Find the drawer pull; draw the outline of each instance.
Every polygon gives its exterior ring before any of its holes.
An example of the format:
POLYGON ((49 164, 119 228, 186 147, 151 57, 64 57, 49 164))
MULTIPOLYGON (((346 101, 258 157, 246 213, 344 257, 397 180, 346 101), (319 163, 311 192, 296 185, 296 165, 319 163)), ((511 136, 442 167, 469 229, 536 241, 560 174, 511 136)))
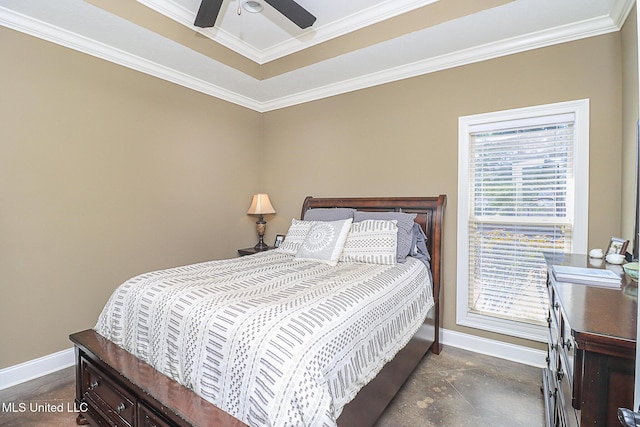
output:
POLYGON ((99 385, 98 381, 93 381, 89 386, 89 390, 93 390, 97 388, 99 385))
POLYGON ((126 408, 125 404, 124 403, 120 403, 117 407, 116 410, 118 413, 122 413, 126 408))

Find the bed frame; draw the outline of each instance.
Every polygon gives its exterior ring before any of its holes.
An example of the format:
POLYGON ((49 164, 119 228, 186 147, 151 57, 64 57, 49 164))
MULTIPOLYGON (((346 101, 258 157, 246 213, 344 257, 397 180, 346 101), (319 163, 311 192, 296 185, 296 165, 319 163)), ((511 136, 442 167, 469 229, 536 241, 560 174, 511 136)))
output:
MULTIPOLYGON (((78 424, 107 425, 134 427, 140 426, 151 427, 188 426, 245 427, 243 423, 215 406, 90 329, 71 335, 70 339, 75 344, 76 360, 76 404, 80 411, 76 420, 78 424)), ((417 213, 416 222, 420 224, 428 237, 427 246, 431 255, 431 265, 435 305, 429 312, 422 326, 407 345, 382 370, 344 409, 338 420, 339 427, 356 427, 373 425, 429 349, 437 355, 441 349, 441 329, 443 300, 442 283, 442 244, 446 195, 435 197, 345 198, 321 198, 307 197, 303 203, 301 219, 309 208, 349 207, 364 211, 417 213)))

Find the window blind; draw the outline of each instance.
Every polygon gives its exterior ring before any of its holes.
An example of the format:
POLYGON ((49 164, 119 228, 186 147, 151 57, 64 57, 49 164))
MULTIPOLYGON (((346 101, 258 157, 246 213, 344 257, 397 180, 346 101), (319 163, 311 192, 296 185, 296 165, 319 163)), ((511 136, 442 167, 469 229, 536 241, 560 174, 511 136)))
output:
POLYGON ((469 265, 468 308, 470 312, 535 324, 544 324, 546 316, 546 268, 542 252, 571 252, 573 224, 574 138, 574 114, 560 114, 471 127, 469 137, 469 207, 469 265))

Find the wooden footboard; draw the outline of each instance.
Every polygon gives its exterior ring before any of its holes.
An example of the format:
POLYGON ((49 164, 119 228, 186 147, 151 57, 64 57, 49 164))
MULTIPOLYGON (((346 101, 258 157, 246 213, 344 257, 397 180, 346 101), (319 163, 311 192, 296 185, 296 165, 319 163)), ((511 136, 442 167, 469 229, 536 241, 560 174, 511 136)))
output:
MULTIPOLYGON (((76 402, 81 411, 78 417, 78 424, 105 425, 134 427, 141 426, 190 426, 247 427, 244 423, 225 412, 92 330, 87 330, 69 336, 76 349, 76 402)), ((337 422, 340 427, 372 426, 430 348, 437 355, 441 349, 440 332, 443 297, 441 281, 443 216, 447 197, 442 195, 438 197, 404 198, 330 198, 320 199, 308 197, 304 202, 302 214, 309 208, 328 207, 349 207, 371 211, 388 211, 416 213, 416 219, 428 236, 427 246, 431 255, 431 268, 433 280, 433 292, 435 304, 431 309, 423 325, 411 340, 355 398, 344 409, 337 422)))

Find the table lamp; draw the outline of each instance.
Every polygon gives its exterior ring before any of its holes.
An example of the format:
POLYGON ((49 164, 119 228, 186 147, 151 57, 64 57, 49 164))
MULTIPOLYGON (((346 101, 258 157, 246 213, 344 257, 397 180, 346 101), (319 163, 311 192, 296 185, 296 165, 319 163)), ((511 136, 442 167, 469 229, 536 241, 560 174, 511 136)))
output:
POLYGON ((264 243, 264 236, 266 227, 266 223, 264 220, 263 215, 276 213, 271 203, 267 194, 261 193, 254 195, 250 207, 246 213, 250 215, 258 215, 258 220, 256 223, 259 241, 254 247, 257 250, 264 250, 268 249, 268 245, 264 243))

